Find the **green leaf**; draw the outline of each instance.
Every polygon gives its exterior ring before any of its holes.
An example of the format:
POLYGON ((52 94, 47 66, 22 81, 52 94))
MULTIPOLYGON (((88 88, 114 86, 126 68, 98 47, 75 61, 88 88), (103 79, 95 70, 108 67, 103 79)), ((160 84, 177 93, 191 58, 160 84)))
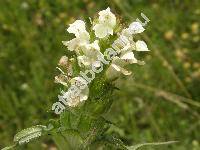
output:
POLYGON ((97 145, 99 143, 108 144, 116 148, 117 149, 128 150, 128 149, 121 140, 115 137, 109 135, 105 135, 100 138, 102 139, 100 139, 96 141, 95 141, 97 145))
POLYGON ((148 143, 138 144, 134 146, 128 146, 127 149, 130 150, 136 150, 140 148, 140 147, 147 146, 152 146, 165 145, 172 144, 177 142, 179 141, 168 141, 166 142, 156 142, 148 143))
POLYGON ((106 128, 106 120, 102 117, 98 117, 100 118, 94 119, 93 120, 91 123, 90 129, 88 131, 83 138, 84 138, 84 146, 88 146, 89 145, 95 140, 96 140, 97 137, 102 135, 105 131, 104 129, 106 128))
POLYGON ((64 131, 60 131, 52 133, 54 141, 56 142, 56 144, 60 150, 73 149, 80 149, 82 145, 83 141, 81 137, 79 136, 79 132, 75 130, 62 130, 64 131))
POLYGON ((43 132, 47 127, 42 125, 37 125, 32 127, 31 127, 23 130, 17 133, 14 137, 14 142, 16 142, 20 145, 27 143, 31 140, 37 138, 41 136, 43 132))
POLYGON ((77 115, 76 113, 78 112, 71 112, 70 110, 66 110, 62 113, 61 113, 60 117, 60 121, 61 127, 65 128, 66 129, 77 129, 78 125, 78 124, 80 120, 81 115, 80 115, 81 113, 77 115))
POLYGON ((67 128, 65 129, 70 129, 71 128, 70 117, 70 112, 66 110, 62 113, 61 112, 60 118, 60 122, 61 126, 67 128))
POLYGON ((0 150, 9 150, 14 148, 15 146, 16 148, 16 143, 15 145, 9 146, 2 149, 0 150))

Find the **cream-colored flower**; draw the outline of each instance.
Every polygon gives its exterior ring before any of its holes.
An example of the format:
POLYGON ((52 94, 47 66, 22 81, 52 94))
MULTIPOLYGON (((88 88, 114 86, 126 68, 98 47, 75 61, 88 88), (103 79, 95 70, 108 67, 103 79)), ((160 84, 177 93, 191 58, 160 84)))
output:
POLYGON ((69 58, 68 57, 64 55, 64 56, 61 57, 58 64, 60 66, 65 67, 69 65, 69 58))
POLYGON ((140 22, 132 22, 129 27, 130 28, 128 28, 130 33, 132 34, 136 34, 141 33, 145 30, 140 22))
POLYGON ((127 62, 116 56, 117 57, 114 57, 111 64, 107 70, 106 72, 106 76, 110 79, 117 77, 121 73, 125 75, 131 75, 132 73, 132 72, 127 70, 124 68, 123 67, 128 64, 127 62))
POLYGON ((99 23, 102 24, 106 24, 110 26, 110 27, 114 27, 116 24, 116 19, 115 15, 111 12, 109 7, 105 10, 103 10, 99 12, 99 23))
POLYGON ((93 28, 93 29, 95 32, 96 37, 101 38, 103 38, 107 36, 108 35, 113 35, 113 30, 116 24, 116 19, 115 15, 111 12, 109 7, 105 10, 103 10, 99 12, 99 15, 98 22, 93 28))
POLYGON ((80 37, 80 35, 84 32, 86 32, 85 22, 81 20, 76 20, 74 23, 70 24, 67 30, 70 34, 71 33, 75 34, 76 37, 80 37))
POLYGON ((91 66, 92 64, 96 67, 100 67, 100 62, 96 60, 98 60, 98 56, 101 55, 100 48, 98 44, 99 41, 97 40, 93 42, 94 43, 84 45, 82 48, 82 51, 84 55, 80 56, 78 56, 78 61, 80 66, 82 66, 82 64, 87 67, 91 66))
POLYGON ((88 87, 82 90, 80 90, 80 94, 77 96, 67 99, 67 105, 71 107, 75 107, 76 106, 80 103, 88 99, 89 92, 89 88, 88 87))
POLYGON ((121 35, 122 35, 129 39, 129 40, 133 40, 133 37, 129 28, 126 28, 122 30, 121 35))
POLYGON ((120 36, 116 41, 119 40, 117 41, 121 41, 122 44, 120 45, 123 45, 121 49, 120 48, 120 52, 128 51, 132 50, 141 51, 149 51, 149 50, 145 42, 140 40, 139 40, 136 42, 134 42, 132 35, 130 35, 129 29, 125 29, 123 30, 122 31, 122 32, 120 36))
POLYGON ((118 76, 120 72, 125 75, 131 75, 132 73, 132 72, 125 69, 124 67, 129 64, 138 63, 138 61, 135 57, 132 51, 126 51, 122 53, 115 57, 114 58, 106 73, 109 79, 110 78, 116 77, 118 76))
POLYGON ((133 52, 132 51, 128 51, 126 52, 121 54, 120 59, 121 59, 131 64, 136 63, 138 63, 138 61, 135 57, 133 52))
POLYGON ((82 102, 88 99, 89 93, 89 89, 87 85, 86 80, 81 77, 75 77, 70 80, 71 85, 71 89, 70 89, 66 92, 61 93, 63 94, 62 98, 65 99, 67 105, 71 107, 75 107, 76 106, 82 102))
POLYGON ((68 77, 65 75, 61 74, 57 76, 55 76, 55 78, 54 82, 57 83, 61 84, 67 87, 68 87, 68 77))
POLYGON ((107 36, 108 35, 113 35, 113 28, 110 27, 103 24, 96 24, 93 28, 94 31, 95 29, 95 33, 96 37, 101 38, 103 38, 107 36))
POLYGON ((149 51, 149 50, 145 42, 143 41, 138 40, 136 43, 136 51, 149 51))
POLYGON ((114 42, 118 48, 118 50, 117 48, 118 53, 122 53, 128 51, 136 49, 135 48, 135 42, 134 42, 132 37, 127 37, 126 35, 122 34, 121 34, 117 40, 114 41, 116 42, 114 42))
POLYGON ((67 87, 68 87, 69 79, 71 79, 71 78, 73 74, 72 64, 73 58, 70 59, 66 56, 62 56, 60 59, 58 65, 61 67, 56 67, 56 70, 57 68, 60 72, 60 74, 56 76, 55 77, 55 83, 59 83, 67 87))
POLYGON ((72 65, 75 60, 73 59, 75 58, 70 58, 70 59, 66 56, 62 56, 59 61, 58 65, 62 67, 64 70, 64 71, 59 69, 61 72, 61 73, 65 71, 66 73, 63 73, 69 77, 69 78, 73 76, 73 69, 72 65))
POLYGON ((67 46, 70 51, 74 51, 78 53, 79 54, 80 49, 81 51, 81 47, 89 43, 89 37, 85 36, 87 37, 81 38, 75 38, 69 41, 62 41, 63 45, 67 46))
POLYGON ((76 20, 74 23, 70 24, 69 28, 66 30, 70 33, 73 33, 75 36, 75 38, 69 41, 62 41, 63 45, 67 46, 70 51, 76 51, 79 55, 79 52, 82 46, 89 43, 90 38, 89 34, 86 30, 85 23, 81 20, 76 20))
MULTIPOLYGON (((134 55, 133 50, 140 51, 148 51, 148 49, 144 41, 139 41, 135 42, 134 43, 133 38, 127 37, 125 33, 127 31, 124 31, 116 41, 119 41, 121 41, 117 44, 117 42, 116 43, 116 45, 119 45, 118 56, 114 58, 106 73, 108 78, 113 78, 118 76, 120 72, 125 75, 129 75, 133 72, 127 70, 124 68, 126 65, 136 63, 140 65, 144 65, 144 61, 137 60, 134 55)), ((128 31, 128 29, 126 30, 128 31)), ((126 33, 128 34, 128 32, 126 33)))
POLYGON ((75 85, 81 89, 83 89, 88 88, 87 84, 89 83, 82 77, 78 77, 80 76, 76 77, 75 77, 70 80, 71 85, 75 85))
POLYGON ((80 103, 88 99, 89 92, 89 88, 85 88, 83 91, 82 89, 80 95, 74 98, 72 98, 68 101, 68 105, 71 107, 75 107, 76 106, 80 103))

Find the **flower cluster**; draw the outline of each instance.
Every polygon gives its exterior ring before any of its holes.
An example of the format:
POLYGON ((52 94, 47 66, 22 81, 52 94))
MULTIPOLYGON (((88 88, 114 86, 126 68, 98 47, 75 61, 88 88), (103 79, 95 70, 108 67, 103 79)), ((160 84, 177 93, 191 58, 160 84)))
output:
MULTIPOLYGON (((124 29, 119 32, 118 33, 116 29, 120 24, 117 20, 116 16, 110 11, 110 7, 105 10, 103 10, 98 13, 99 17, 95 19, 92 23, 91 31, 87 31, 85 22, 81 20, 77 20, 73 23, 69 25, 67 31, 75 36, 72 40, 68 41, 61 42, 66 46, 67 46, 68 50, 74 52, 74 58, 68 58, 67 56, 63 56, 60 60, 58 69, 60 70, 61 74, 55 77, 55 81, 62 84, 67 87, 71 85, 67 92, 62 92, 62 96, 59 95, 59 101, 52 106, 52 110, 56 110, 57 106, 61 108, 61 113, 64 107, 60 102, 61 102, 68 106, 73 107, 77 106, 80 103, 88 99, 89 94, 89 90, 88 85, 91 81, 86 74, 90 73, 94 80, 95 74, 93 73, 100 73, 103 69, 103 65, 107 65, 105 73, 108 79, 118 76, 120 72, 125 75, 130 75, 131 71, 127 70, 124 68, 126 65, 135 63, 140 64, 144 64, 144 62, 136 59, 133 52, 136 51, 149 51, 145 42, 140 40, 134 41, 134 35, 141 33, 145 30, 140 22, 135 21, 130 24, 129 27, 124 29), (75 76, 73 73, 73 62, 77 62, 80 72, 80 76, 75 76), (110 43, 110 45, 105 48, 100 45, 104 42, 110 43), (114 39, 112 43, 108 40, 114 39), (95 35, 95 38, 94 38, 90 35, 95 35), (81 72, 85 70, 85 73, 81 72)), ((58 108, 57 111, 58 114, 58 108)))

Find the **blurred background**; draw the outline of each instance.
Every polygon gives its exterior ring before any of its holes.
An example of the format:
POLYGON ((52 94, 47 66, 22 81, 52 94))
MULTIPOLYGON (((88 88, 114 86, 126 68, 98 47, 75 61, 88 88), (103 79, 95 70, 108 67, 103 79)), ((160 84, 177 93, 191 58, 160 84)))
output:
MULTIPOLYGON (((67 25, 77 19, 87 19, 97 14, 97 12, 108 7, 116 14, 127 24, 133 21, 137 18, 141 18, 140 13, 144 13, 151 21, 147 25, 143 38, 147 43, 151 52, 140 57, 141 59, 145 57, 146 65, 142 66, 133 65, 129 67, 135 74, 128 78, 121 78, 118 82, 118 86, 121 90, 116 93, 116 99, 107 118, 117 125, 111 128, 109 132, 119 137, 122 141, 128 145, 147 142, 178 140, 179 143, 169 146, 140 148, 149 150, 153 149, 172 150, 200 150, 200 43, 200 0, 106 0, 108 1, 77 0, 0 0, 0 148, 12 144, 14 134, 22 129, 33 125, 46 123, 49 118, 49 111, 60 90, 54 82, 54 77, 56 73, 55 68, 60 57, 65 54, 67 49, 62 45, 61 41, 66 40, 68 35, 65 29, 67 25)), ((54 142, 47 138, 44 138, 29 145, 25 149, 56 149, 54 142)))

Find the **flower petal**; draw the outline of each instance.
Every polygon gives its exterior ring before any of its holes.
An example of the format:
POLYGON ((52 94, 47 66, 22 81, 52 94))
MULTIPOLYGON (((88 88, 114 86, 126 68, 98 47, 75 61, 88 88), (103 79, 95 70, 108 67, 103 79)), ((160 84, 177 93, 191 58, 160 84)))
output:
POLYGON ((76 37, 79 37, 80 33, 86 31, 85 24, 85 22, 81 20, 76 20, 74 23, 70 24, 67 30, 70 34, 71 33, 75 34, 76 37))
POLYGON ((136 58, 134 57, 134 53, 130 51, 131 52, 127 52, 120 57, 122 59, 130 63, 137 63, 138 62, 136 58))
POLYGON ((129 29, 130 33, 133 34, 141 33, 145 30, 141 24, 142 23, 136 22, 134 22, 130 24, 129 29))
POLYGON ((99 61, 95 61, 94 63, 93 61, 93 66, 97 68, 101 66, 101 62, 99 61))
POLYGON ((132 73, 132 72, 125 69, 121 67, 114 64, 111 64, 111 65, 116 71, 120 72, 125 75, 131 75, 132 73))
POLYGON ((79 66, 81 67, 83 63, 84 66, 89 66, 91 63, 89 59, 88 60, 88 56, 87 58, 84 54, 83 56, 79 56, 77 57, 79 66))
POLYGON ((102 38, 106 37, 108 33, 108 29, 105 25, 101 24, 96 24, 93 28, 93 29, 95 32, 96 37, 101 38, 102 38))
POLYGON ((89 95, 89 88, 87 87, 81 91, 80 96, 80 102, 87 100, 89 95))
POLYGON ((136 51, 149 51, 147 46, 145 42, 143 41, 138 40, 136 43, 136 51))
POLYGON ((67 46, 68 50, 72 51, 76 50, 79 46, 79 44, 80 40, 76 38, 73 39, 69 41, 62 41, 63 45, 66 46, 67 46))
POLYGON ((99 12, 99 22, 100 24, 104 24, 111 27, 112 29, 116 24, 116 19, 115 15, 111 12, 109 7, 105 10, 103 10, 99 12))

